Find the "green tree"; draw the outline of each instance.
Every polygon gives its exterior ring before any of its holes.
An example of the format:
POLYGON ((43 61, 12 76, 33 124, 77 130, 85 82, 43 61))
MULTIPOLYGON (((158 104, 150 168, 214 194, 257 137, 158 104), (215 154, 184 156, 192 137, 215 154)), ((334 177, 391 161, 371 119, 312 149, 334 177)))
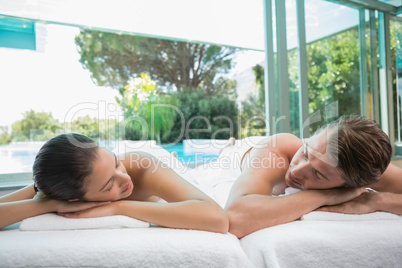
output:
POLYGON ((93 139, 102 141, 118 139, 119 131, 119 122, 115 119, 106 119, 92 118, 87 115, 85 116, 79 117, 75 120, 70 123, 65 122, 64 127, 67 132, 72 132, 84 135, 93 139))
POLYGON ((9 144, 12 140, 12 136, 9 132, 8 134, 8 127, 6 126, 0 126, 0 144, 9 144))
POLYGON ((241 103, 242 110, 241 113, 242 132, 242 136, 246 137, 249 136, 257 136, 266 134, 265 117, 265 100, 264 77, 264 67, 260 65, 253 66, 253 70, 255 77, 255 81, 258 88, 257 94, 249 93, 246 100, 241 103))
POLYGON ((36 112, 31 110, 23 113, 23 119, 17 122, 12 125, 12 132, 13 140, 18 141, 37 141, 46 140, 55 136, 62 128, 60 123, 49 113, 41 112, 36 112))
POLYGON ((338 100, 339 106, 339 111, 343 114, 360 114, 360 85, 359 52, 358 31, 357 26, 347 30, 330 36, 309 44, 307 48, 308 66, 309 109, 310 113, 322 109, 327 105, 338 100))
MULTIPOLYGON (((358 32, 357 27, 352 28, 335 34, 313 42, 307 45, 308 65, 309 111, 311 113, 321 110, 327 105, 337 101, 339 105, 339 111, 343 114, 349 114, 360 113, 360 86, 359 53, 358 32)), ((264 67, 257 65, 253 69, 256 79, 256 83, 259 89, 257 94, 250 94, 247 100, 242 103, 242 113, 243 135, 247 136, 252 135, 265 135, 265 122, 263 122, 265 115, 264 104, 265 106, 264 83, 264 67)), ((289 66, 289 97, 291 110, 290 117, 291 129, 295 135, 299 135, 299 109, 298 94, 299 88, 298 81, 299 77, 298 68, 298 52, 295 48, 288 52, 289 66)), ((318 125, 313 125, 310 132, 313 132, 318 125)), ((333 118, 324 118, 324 120, 330 121, 333 118)))
POLYGON ((78 133, 79 134, 84 135, 93 139, 97 139, 99 136, 99 124, 97 119, 95 118, 91 118, 91 117, 87 115, 85 116, 79 117, 71 123, 70 127, 65 129, 68 129, 68 132, 78 133))
POLYGON ((138 76, 142 73, 148 73, 159 86, 169 88, 174 86, 179 93, 183 87, 202 89, 208 95, 227 93, 233 94, 235 91, 233 82, 224 77, 233 66, 232 60, 238 49, 206 44, 191 43, 128 35, 88 30, 81 30, 80 34, 74 39, 79 52, 81 65, 90 71, 94 83, 101 86, 110 86, 117 89, 123 87, 130 78, 138 76))
POLYGON ((176 142, 180 142, 184 139, 227 139, 232 136, 238 137, 238 124, 237 120, 238 112, 236 102, 227 96, 220 95, 216 96, 207 96, 204 92, 185 88, 184 87, 182 93, 173 93, 172 96, 176 105, 176 117, 174 121, 174 125, 169 136, 166 137, 163 141, 167 143, 176 142))
POLYGON ((155 81, 151 80, 150 76, 144 73, 142 73, 140 77, 132 78, 125 87, 119 89, 120 97, 116 98, 117 104, 121 106, 124 113, 125 122, 123 124, 125 129, 124 136, 125 139, 156 139, 157 143, 161 143, 161 139, 168 135, 174 124, 174 110, 170 101, 170 96, 164 95, 157 89, 155 81))

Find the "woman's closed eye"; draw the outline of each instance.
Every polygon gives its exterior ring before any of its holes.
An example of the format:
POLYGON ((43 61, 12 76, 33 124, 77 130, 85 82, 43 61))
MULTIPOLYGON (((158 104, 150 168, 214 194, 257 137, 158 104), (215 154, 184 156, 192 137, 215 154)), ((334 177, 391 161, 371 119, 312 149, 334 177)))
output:
POLYGON ((107 190, 107 191, 111 191, 112 187, 113 189, 114 180, 116 179, 112 178, 110 181, 110 186, 107 190))

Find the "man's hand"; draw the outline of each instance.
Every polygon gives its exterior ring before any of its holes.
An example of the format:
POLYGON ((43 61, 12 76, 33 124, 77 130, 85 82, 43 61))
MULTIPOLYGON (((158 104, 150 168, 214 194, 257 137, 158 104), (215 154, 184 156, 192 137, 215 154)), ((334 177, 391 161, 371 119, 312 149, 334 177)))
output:
POLYGON ((314 191, 318 191, 323 195, 324 199, 324 205, 331 206, 342 204, 345 202, 351 201, 365 193, 369 191, 366 188, 362 187, 358 188, 336 188, 332 189, 316 190, 314 191))
POLYGON ((322 211, 342 213, 349 214, 362 214, 371 213, 377 211, 377 206, 376 206, 378 198, 380 193, 376 192, 369 191, 363 193, 359 196, 351 200, 338 205, 328 206, 324 206, 317 209, 317 211, 322 211))

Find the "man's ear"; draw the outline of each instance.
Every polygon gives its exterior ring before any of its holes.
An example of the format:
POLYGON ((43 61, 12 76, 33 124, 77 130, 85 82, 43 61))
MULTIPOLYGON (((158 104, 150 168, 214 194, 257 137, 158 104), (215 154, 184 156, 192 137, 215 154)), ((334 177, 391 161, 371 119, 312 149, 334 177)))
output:
POLYGON ((80 199, 71 199, 67 201, 71 202, 80 201, 78 200, 80 199))

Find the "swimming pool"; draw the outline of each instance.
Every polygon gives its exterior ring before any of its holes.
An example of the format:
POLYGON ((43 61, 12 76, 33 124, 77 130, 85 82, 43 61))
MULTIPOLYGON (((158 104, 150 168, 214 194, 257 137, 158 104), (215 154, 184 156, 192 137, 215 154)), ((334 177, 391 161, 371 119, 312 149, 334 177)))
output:
POLYGON ((194 163, 203 162, 204 163, 213 161, 217 159, 218 158, 218 154, 209 154, 201 152, 186 153, 184 149, 184 145, 182 143, 178 143, 178 144, 166 146, 162 144, 161 147, 165 148, 166 150, 170 152, 174 152, 174 151, 178 153, 178 160, 183 163, 186 164, 190 164, 194 163))
MULTIPOLYGON (((9 173, 31 172, 33 163, 37 154, 37 153, 43 144, 43 142, 39 143, 16 143, 8 145, 4 145, 0 146, 0 174, 9 173)), ((214 153, 195 152, 187 153, 185 152, 183 143, 176 143, 178 144, 170 145, 172 144, 166 145, 162 144, 161 146, 170 152, 176 151, 178 154, 178 160, 187 165, 201 162, 204 163, 213 161, 217 159, 218 155, 214 153)))

